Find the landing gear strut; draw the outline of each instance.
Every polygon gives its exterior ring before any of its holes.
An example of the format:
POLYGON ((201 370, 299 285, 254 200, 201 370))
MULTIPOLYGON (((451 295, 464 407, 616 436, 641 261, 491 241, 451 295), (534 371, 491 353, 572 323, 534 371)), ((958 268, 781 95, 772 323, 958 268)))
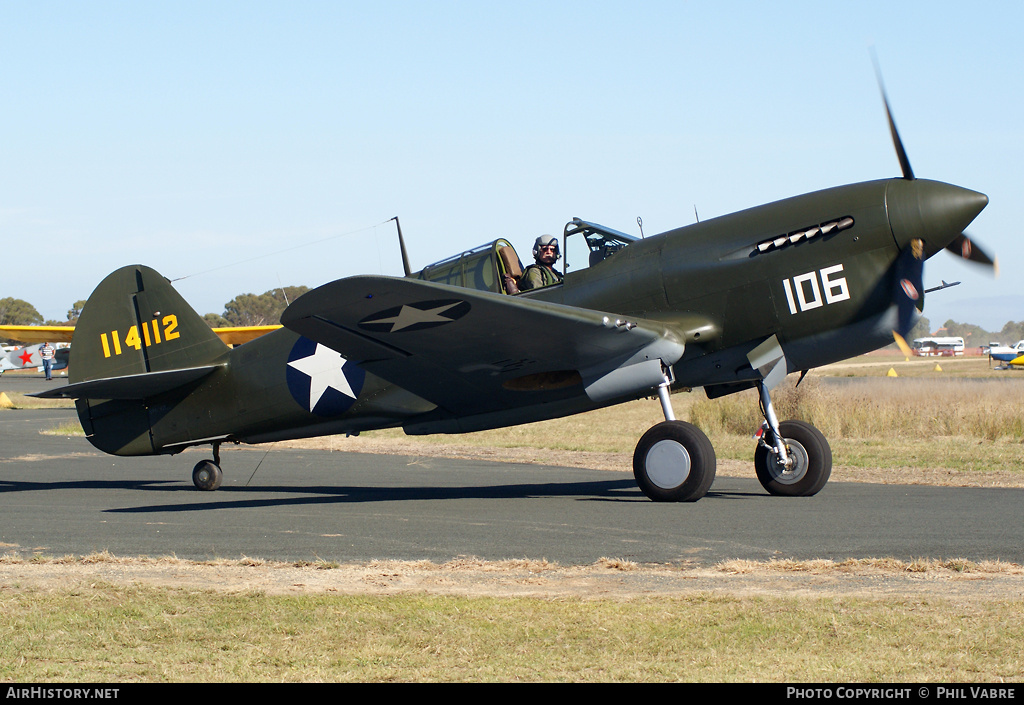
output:
POLYGON ((761 409, 765 419, 754 457, 755 470, 760 483, 770 494, 784 496, 812 496, 821 490, 829 480, 832 464, 831 448, 822 433, 810 424, 795 419, 779 423, 772 406, 768 390, 763 381, 758 386, 761 399, 761 409))
POLYGON ((194 467, 192 475, 193 482, 197 489, 204 491, 212 491, 218 489, 222 483, 223 475, 220 465, 219 447, 219 443, 213 443, 213 460, 202 460, 194 467))
POLYGON ((649 429, 641 438, 636 448, 633 461, 634 473, 638 485, 647 497, 654 501, 671 502, 695 502, 706 494, 714 480, 716 469, 716 458, 714 448, 705 434, 693 424, 676 420, 669 399, 669 382, 668 375, 658 389, 658 393, 666 420, 649 429))

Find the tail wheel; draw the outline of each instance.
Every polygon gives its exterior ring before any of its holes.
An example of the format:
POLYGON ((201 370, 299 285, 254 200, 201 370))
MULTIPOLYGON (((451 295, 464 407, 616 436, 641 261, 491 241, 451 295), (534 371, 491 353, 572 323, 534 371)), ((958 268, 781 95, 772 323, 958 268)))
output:
POLYGON ((195 466, 192 475, 193 482, 197 489, 204 491, 212 491, 219 488, 223 477, 221 468, 217 464, 210 460, 202 460, 195 466))
POLYGON ((823 434, 810 424, 795 419, 778 424, 793 463, 787 468, 779 463, 775 454, 761 442, 755 450, 754 463, 757 476, 763 487, 772 495, 787 496, 812 496, 824 487, 830 476, 832 465, 831 449, 823 434))
POLYGON ((680 421, 665 421, 649 429, 640 440, 636 448, 633 461, 634 473, 638 485, 647 497, 654 501, 673 502, 691 502, 699 500, 706 494, 715 478, 716 460, 714 448, 705 434, 694 425, 680 421))

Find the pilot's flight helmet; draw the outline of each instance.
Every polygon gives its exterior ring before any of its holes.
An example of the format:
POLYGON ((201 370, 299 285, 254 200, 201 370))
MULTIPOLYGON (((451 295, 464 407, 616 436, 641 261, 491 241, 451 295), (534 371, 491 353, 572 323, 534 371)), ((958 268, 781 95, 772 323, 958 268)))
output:
POLYGON ((557 238, 549 234, 545 234, 538 237, 535 242, 533 249, 533 255, 536 260, 540 254, 540 246, 554 245, 556 260, 560 258, 560 250, 558 240, 557 238))

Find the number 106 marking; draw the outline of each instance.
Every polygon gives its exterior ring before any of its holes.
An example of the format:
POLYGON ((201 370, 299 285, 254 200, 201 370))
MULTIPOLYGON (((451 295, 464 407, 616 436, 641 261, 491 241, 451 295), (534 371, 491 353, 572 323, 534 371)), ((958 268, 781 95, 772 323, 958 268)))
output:
POLYGON ((831 304, 850 299, 849 290, 845 276, 834 276, 843 271, 843 263, 800 275, 782 281, 791 315, 820 307, 826 304, 831 304))

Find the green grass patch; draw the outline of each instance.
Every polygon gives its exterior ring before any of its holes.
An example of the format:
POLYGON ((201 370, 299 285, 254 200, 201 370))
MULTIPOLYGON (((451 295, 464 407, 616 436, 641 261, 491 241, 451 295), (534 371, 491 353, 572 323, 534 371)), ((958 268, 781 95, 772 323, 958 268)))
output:
POLYGON ((73 436, 84 437, 85 433, 79 421, 77 420, 70 420, 65 423, 59 424, 40 431, 43 435, 66 436, 73 436))
POLYGON ((699 594, 687 597, 623 600, 465 598, 426 595, 378 596, 275 596, 258 593, 220 594, 203 591, 97 584, 44 591, 3 589, 0 593, 0 679, 21 682, 58 681, 235 682, 258 681, 499 681, 922 682, 937 679, 953 682, 992 682, 1017 679, 1024 668, 1019 644, 1024 640, 1024 601, 1011 599, 967 605, 934 599, 790 598, 744 598, 699 594))

